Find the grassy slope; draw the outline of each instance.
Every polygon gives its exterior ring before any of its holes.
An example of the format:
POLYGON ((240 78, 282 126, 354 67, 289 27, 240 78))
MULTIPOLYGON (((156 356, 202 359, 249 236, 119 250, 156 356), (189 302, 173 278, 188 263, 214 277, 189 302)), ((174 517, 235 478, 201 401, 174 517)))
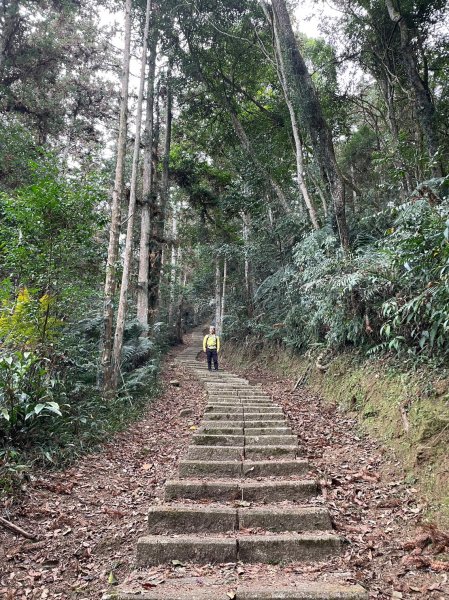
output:
MULTIPOLYGON (((443 379, 436 371, 400 372, 397 366, 385 360, 363 361, 348 352, 334 359, 326 372, 319 371, 314 364, 308 372, 305 385, 331 402, 336 402, 345 410, 357 413, 362 429, 382 441, 386 448, 397 457, 397 472, 390 474, 394 478, 401 477, 414 484, 427 499, 429 504, 428 517, 442 525, 449 527, 449 378, 443 379)), ((305 373, 310 363, 308 359, 292 355, 284 350, 265 348, 257 357, 251 356, 240 348, 230 350, 228 345, 227 360, 240 365, 256 360, 274 372, 298 378, 305 373)))

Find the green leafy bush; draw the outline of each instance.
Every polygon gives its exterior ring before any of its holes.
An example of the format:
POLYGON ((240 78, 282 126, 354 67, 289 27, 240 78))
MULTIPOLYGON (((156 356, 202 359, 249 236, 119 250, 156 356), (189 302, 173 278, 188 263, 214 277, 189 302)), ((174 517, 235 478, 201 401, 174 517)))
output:
POLYGON ((53 393, 56 383, 50 376, 42 361, 36 356, 27 352, 23 353, 18 352, 0 357, 0 439, 13 444, 24 443, 44 418, 54 418, 62 416, 59 404, 53 400, 53 393))
POLYGON ((249 319, 235 311, 228 319, 230 338, 241 339, 242 331, 261 340, 282 343, 299 351, 304 351, 313 346, 323 346, 338 350, 348 346, 357 347, 370 352, 391 352, 414 357, 445 358, 449 351, 449 202, 429 190, 431 185, 438 189, 444 180, 423 183, 408 202, 362 219, 351 253, 343 253, 333 230, 329 227, 307 234, 294 247, 288 262, 265 278, 258 287, 255 298, 256 307, 255 316, 249 319))

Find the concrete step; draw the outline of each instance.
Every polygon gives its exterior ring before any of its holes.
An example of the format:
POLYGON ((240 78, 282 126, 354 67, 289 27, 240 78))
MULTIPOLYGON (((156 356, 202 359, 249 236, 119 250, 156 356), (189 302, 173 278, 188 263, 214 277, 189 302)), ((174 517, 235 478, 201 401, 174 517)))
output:
POLYGON ((270 460, 279 460, 294 459, 301 455, 298 445, 282 446, 271 446, 267 445, 265 446, 257 445, 251 446, 247 445, 244 449, 244 454, 245 460, 259 461, 270 460))
POLYGON ((278 427, 284 427, 290 425, 286 418, 277 420, 269 420, 269 422, 263 420, 256 420, 245 418, 244 421, 244 425, 245 429, 250 428, 278 427))
POLYGON ((180 500, 185 499, 222 501, 244 500, 242 501, 271 503, 285 501, 298 502, 313 497, 317 492, 317 483, 313 480, 285 480, 249 482, 234 480, 221 480, 184 479, 167 481, 165 487, 165 500, 180 500))
POLYGON ((245 430, 244 439, 246 445, 250 446, 259 445, 272 445, 276 446, 291 445, 295 445, 298 443, 298 439, 296 435, 257 435, 259 436, 248 435, 245 430))
POLYGON ((219 426, 213 427, 206 426, 206 427, 202 426, 201 425, 197 432, 207 435, 238 435, 243 436, 244 433, 243 424, 242 422, 242 426, 236 427, 223 427, 219 426))
POLYGON ((326 509, 319 507, 285 507, 279 508, 268 505, 264 507, 238 508, 238 527, 240 530, 245 529, 253 529, 258 528, 272 532, 287 532, 324 531, 332 529, 329 513, 326 509))
MULTIPOLYGON (((284 413, 281 411, 276 411, 264 412, 249 410, 251 411, 244 410, 244 421, 278 421, 284 418, 284 413)), ((212 412, 208 414, 213 414, 212 412)))
POLYGON ((146 591, 142 593, 133 593, 119 592, 116 600, 228 600, 232 597, 236 600, 368 600, 368 592, 359 585, 345 585, 337 583, 321 582, 299 582, 293 587, 276 587, 272 584, 268 586, 262 587, 244 585, 224 586, 215 583, 210 587, 198 588, 192 587, 190 580, 185 586, 168 589, 165 582, 163 591, 146 591))
POLYGON ((225 393, 221 392, 217 393, 208 391, 208 397, 212 400, 238 400, 242 401, 243 400, 247 401, 249 400, 273 402, 271 397, 267 395, 263 394, 253 394, 246 392, 237 391, 230 393, 225 393))
POLYGON ((243 407, 244 412, 245 416, 255 414, 263 414, 265 413, 282 415, 284 414, 283 409, 279 407, 273 406, 264 407, 260 406, 247 406, 243 407))
POLYGON ((222 423, 216 420, 212 421, 207 420, 208 415, 205 415, 203 422, 202 420, 200 426, 208 429, 237 428, 243 429, 245 425, 245 421, 242 419, 237 419, 234 421, 230 421, 226 420, 226 422, 222 423))
POLYGON ((206 506, 202 507, 162 505, 163 506, 151 507, 148 516, 148 532, 151 534, 157 534, 161 535, 166 534, 222 533, 230 531, 235 532, 238 528, 237 508, 219 508, 206 506))
POLYGON ((259 529, 274 533, 281 532, 298 532, 331 530, 331 523, 328 511, 323 508, 317 507, 278 508, 271 506, 260 508, 232 508, 204 506, 192 506, 167 504, 150 508, 148 516, 148 533, 161 535, 176 534, 204 533, 209 534, 231 532, 236 532, 240 530, 259 529))
POLYGON ((200 461, 184 460, 179 462, 179 478, 200 478, 205 477, 228 478, 242 478, 242 462, 232 461, 200 461))
MULTIPOLYGON (((360 586, 356 585, 352 586, 322 582, 302 582, 293 588, 287 587, 277 589, 272 584, 271 589, 257 587, 238 587, 235 600, 368 600, 368 594, 366 590, 360 586)), ((190 600, 190 598, 185 598, 185 600, 190 600)))
POLYGON ((248 436, 269 435, 292 435, 292 429, 289 427, 258 427, 260 428, 244 427, 244 434, 248 436))
POLYGON ((309 471, 309 463, 305 460, 279 461, 246 461, 242 462, 232 461, 216 461, 182 460, 179 464, 179 478, 202 478, 206 477, 225 478, 236 478, 279 477, 302 476, 309 471))
POLYGON ((211 405, 207 405, 205 408, 205 413, 227 413, 229 414, 234 413, 236 414, 243 415, 243 408, 240 406, 223 406, 211 405))
POLYGON ((192 443, 196 445, 213 446, 244 446, 244 439, 245 439, 243 435, 216 435, 204 434, 200 433, 198 434, 194 434, 191 439, 192 443))
POLYGON ((267 406, 274 405, 280 405, 269 398, 261 398, 239 397, 234 396, 232 397, 221 397, 223 396, 215 397, 209 395, 208 400, 209 403, 213 404, 217 403, 222 404, 237 404, 246 405, 251 404, 267 406))
POLYGON ((217 422, 216 420, 211 421, 207 419, 207 414, 204 419, 201 423, 201 427, 214 428, 219 428, 223 427, 228 428, 262 428, 285 427, 289 425, 287 419, 274 421, 271 420, 267 422, 265 421, 247 421, 243 419, 238 419, 231 421, 226 420, 226 423, 217 422))
POLYGON ((205 420, 210 421, 232 421, 239 420, 243 421, 243 411, 238 413, 222 412, 209 412, 205 414, 205 420))
POLYGON ((169 537, 162 535, 151 535, 140 538, 137 544, 137 564, 139 568, 169 563, 173 560, 184 561, 200 564, 241 562, 246 563, 262 563, 271 564, 323 560, 336 554, 340 549, 340 539, 333 534, 327 533, 293 534, 272 534, 251 536, 239 535, 235 537, 205 537, 182 535, 175 537, 169 537))
POLYGON ((244 454, 244 447, 242 446, 235 447, 225 446, 197 446, 191 445, 188 450, 187 457, 188 460, 214 461, 242 461, 244 454))
POLYGON ((207 537, 203 538, 195 536, 181 535, 175 538, 158 535, 141 537, 137 543, 137 564, 139 568, 169 563, 173 560, 177 560, 183 562, 187 561, 200 564, 237 562, 237 545, 235 539, 222 537, 207 537))
POLYGON ((245 460, 242 464, 242 476, 246 478, 265 477, 270 477, 274 476, 279 477, 302 476, 308 472, 310 468, 310 466, 307 460, 289 460, 257 461, 245 460))

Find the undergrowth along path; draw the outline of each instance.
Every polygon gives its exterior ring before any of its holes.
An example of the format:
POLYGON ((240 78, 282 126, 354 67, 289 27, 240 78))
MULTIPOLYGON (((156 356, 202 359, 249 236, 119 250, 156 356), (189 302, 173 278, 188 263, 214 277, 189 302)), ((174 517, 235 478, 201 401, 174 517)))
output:
POLYGON ((31 542, 0 527, 0 598, 7 600, 42 599, 69 600, 86 600, 99 599, 115 587, 114 582, 122 581, 133 569, 136 541, 144 531, 149 499, 161 494, 166 479, 173 476, 180 456, 187 443, 193 426, 198 423, 206 402, 205 392, 195 376, 181 365, 173 363, 175 356, 184 349, 181 345, 166 356, 161 373, 162 392, 159 398, 151 402, 139 421, 128 425, 126 430, 113 436, 108 442, 96 451, 81 457, 69 468, 53 472, 35 469, 19 497, 7 497, 1 503, 1 514, 11 521, 36 535, 39 541, 31 542), (188 408, 191 412, 190 417, 180 417, 180 411, 188 408), (182 388, 171 386, 172 379, 182 382, 182 388))

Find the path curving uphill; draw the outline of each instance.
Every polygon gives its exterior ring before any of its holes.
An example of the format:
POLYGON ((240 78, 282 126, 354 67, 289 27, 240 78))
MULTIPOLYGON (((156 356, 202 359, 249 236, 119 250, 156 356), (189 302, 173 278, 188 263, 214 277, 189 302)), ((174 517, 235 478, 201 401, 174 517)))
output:
POLYGON ((148 519, 148 535, 139 539, 137 547, 137 566, 141 569, 172 563, 203 565, 235 565, 235 577, 192 577, 169 580, 155 590, 137 594, 119 593, 120 600, 365 600, 369 594, 360 586, 343 585, 336 580, 308 581, 294 573, 289 577, 264 576, 263 565, 281 564, 318 563, 332 558, 340 552, 341 540, 332 530, 328 510, 318 501, 319 491, 316 481, 310 476, 310 466, 281 408, 264 392, 246 380, 224 371, 209 372, 204 364, 196 359, 202 345, 202 332, 197 330, 192 335, 191 345, 178 356, 177 360, 196 374, 206 387, 208 399, 201 426, 193 435, 185 458, 179 462, 179 479, 166 482, 164 503, 150 507, 148 519), (246 565, 261 565, 258 578, 247 581, 239 575, 246 565))

